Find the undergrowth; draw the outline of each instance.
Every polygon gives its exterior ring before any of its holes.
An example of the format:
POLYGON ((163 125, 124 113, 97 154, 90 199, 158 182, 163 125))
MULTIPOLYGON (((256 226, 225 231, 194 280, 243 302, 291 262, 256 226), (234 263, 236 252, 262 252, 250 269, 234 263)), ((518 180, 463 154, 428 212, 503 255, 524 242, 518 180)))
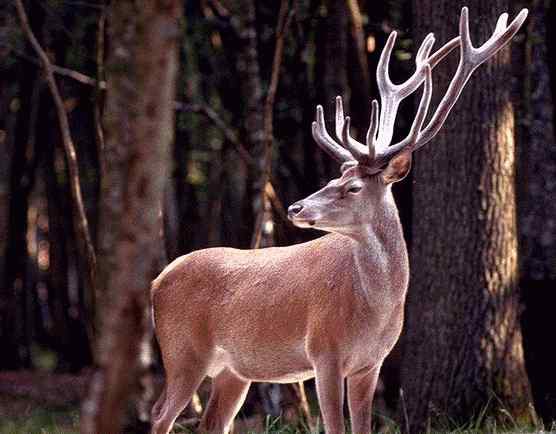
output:
POLYGON ((38 408, 31 410, 23 411, 18 415, 12 415, 8 417, 0 415, 0 434, 75 434, 79 433, 79 423, 78 412, 73 409, 48 409, 38 408))
MULTIPOLYGON (((18 415, 6 417, 0 413, 0 434, 77 434, 79 430, 79 418, 77 409, 56 409, 37 408, 22 412, 18 415)), ((520 426, 510 420, 507 424, 502 425, 498 422, 486 420, 479 415, 476 419, 463 426, 455 427, 447 421, 445 429, 427 430, 426 434, 483 434, 556 433, 556 430, 545 430, 539 426, 520 426)), ((264 431, 247 431, 235 434, 311 434, 311 430, 306 426, 296 427, 286 424, 279 418, 267 417, 264 422, 264 431)), ((373 431, 378 434, 400 434, 401 430, 395 422, 385 417, 378 416, 377 420, 381 422, 379 431, 373 431)), ((194 430, 177 422, 172 433, 177 434, 195 434, 194 430)), ((313 431, 323 433, 322 425, 317 422, 317 430, 313 431)))

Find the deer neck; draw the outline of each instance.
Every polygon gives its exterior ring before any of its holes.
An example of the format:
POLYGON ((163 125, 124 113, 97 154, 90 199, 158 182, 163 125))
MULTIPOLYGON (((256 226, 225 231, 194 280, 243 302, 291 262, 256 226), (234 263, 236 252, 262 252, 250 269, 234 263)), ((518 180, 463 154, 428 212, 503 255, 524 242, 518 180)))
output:
POLYGON ((397 207, 390 191, 383 197, 384 202, 375 208, 372 218, 366 224, 362 225, 361 230, 351 236, 353 244, 353 254, 356 278, 355 283, 355 289, 361 291, 371 303, 377 296, 388 296, 404 300, 408 282, 409 270, 407 249, 397 207))

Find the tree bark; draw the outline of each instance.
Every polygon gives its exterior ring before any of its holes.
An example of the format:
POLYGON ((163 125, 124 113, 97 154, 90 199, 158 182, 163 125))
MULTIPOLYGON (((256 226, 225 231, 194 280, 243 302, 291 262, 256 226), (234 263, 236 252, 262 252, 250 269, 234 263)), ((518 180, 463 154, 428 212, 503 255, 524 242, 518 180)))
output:
POLYGON ((556 286, 556 202, 554 198, 556 187, 554 180, 556 173, 556 139, 554 133, 554 108, 550 84, 547 47, 547 1, 533 0, 528 3, 530 8, 525 45, 525 69, 522 61, 516 68, 523 75, 518 93, 520 98, 520 139, 517 155, 519 180, 517 184, 518 200, 518 227, 520 251, 520 282, 525 308, 522 320, 526 364, 529 375, 536 409, 547 427, 556 419, 556 375, 553 368, 555 362, 545 340, 546 320, 552 313, 551 309, 556 301, 554 290, 556 286))
MULTIPOLYGON (((336 95, 342 96, 346 114, 351 114, 351 94, 348 81, 348 73, 349 69, 348 60, 349 51, 348 38, 350 33, 349 26, 348 8, 345 0, 321 0, 325 14, 320 20, 316 45, 316 74, 319 78, 316 85, 317 89, 317 103, 323 105, 326 121, 334 119, 336 95)), ((310 155, 306 162, 311 165, 317 165, 321 180, 321 185, 328 181, 338 173, 337 162, 333 161, 316 147, 313 142, 310 155)), ((354 125, 353 133, 357 133, 356 129, 360 125, 354 125)), ((311 120, 314 119, 314 106, 311 120)))
MULTIPOLYGON (((8 233, 5 254, 5 274, 0 293, 0 340, 5 356, 0 359, 0 368, 5 369, 29 368, 31 364, 30 343, 26 328, 27 312, 26 301, 29 295, 27 291, 28 245, 27 240, 29 200, 35 179, 40 147, 35 146, 36 127, 39 96, 42 85, 41 81, 36 75, 36 68, 21 64, 18 70, 18 90, 17 95, 18 103, 16 124, 14 130, 13 154, 10 163, 10 183, 9 188, 8 233)), ((41 15, 32 17, 42 19, 41 15)))
MULTIPOLYGON (((99 239, 100 256, 99 273, 102 291, 101 342, 97 350, 99 367, 92 381, 89 396, 83 407, 82 433, 120 433, 130 394, 145 386, 148 379, 145 364, 150 358, 150 282, 159 270, 160 263, 159 216, 167 176, 170 143, 173 139, 174 123, 174 97, 178 63, 179 20, 183 4, 175 0, 138 2, 123 0, 111 4, 108 14, 110 50, 106 66, 107 86, 106 110, 104 116, 105 134, 104 175, 101 186, 101 208, 99 239)), ((134 433, 148 431, 148 405, 136 410, 143 424, 132 427, 134 433)))
POLYGON ((351 36, 350 44, 351 52, 348 57, 349 67, 346 71, 350 73, 351 103, 351 108, 349 114, 351 117, 353 125, 357 127, 360 138, 364 137, 369 120, 370 110, 370 80, 366 46, 366 37, 363 25, 363 17, 360 6, 359 0, 345 0, 349 17, 351 36))
MULTIPOLYGON (((243 242, 246 246, 250 245, 254 228, 256 224, 256 218, 260 213, 264 205, 261 200, 264 187, 263 176, 265 166, 264 125, 263 107, 264 101, 258 50, 258 36, 256 24, 256 7, 254 0, 242 0, 235 2, 230 2, 230 9, 236 21, 235 25, 237 50, 236 64, 241 98, 244 103, 243 122, 241 129, 242 139, 256 164, 247 168, 246 195, 244 199, 242 224, 243 242)), ((231 44, 229 39, 225 39, 225 43, 231 44)))
MULTIPOLYGON (((518 275, 515 196, 513 108, 510 99, 509 51, 507 47, 475 72, 438 138, 416 157, 414 176, 413 239, 411 253, 411 278, 408 296, 405 344, 402 371, 402 386, 405 396, 402 412, 408 415, 409 432, 421 432, 429 425, 441 425, 448 422, 465 423, 485 410, 486 417, 504 418, 507 412, 520 421, 529 417, 530 391, 524 367, 521 331, 519 322, 518 275)), ((414 1, 416 37, 420 41, 427 31, 433 30, 439 41, 446 41, 457 32, 458 12, 450 1, 414 1)), ((472 40, 479 44, 492 34, 498 15, 508 9, 507 1, 499 0, 489 2, 469 1, 472 40)), ((450 69, 435 70, 435 88, 444 92, 455 67, 456 57, 452 56, 449 63, 450 69)))
MULTIPOLYGON (((15 161, 15 134, 17 119, 17 113, 13 104, 20 95, 21 89, 19 81, 17 68, 9 66, 10 50, 0 50, 0 153, 1 157, 0 162, 0 345, 7 357, 0 361, 0 368, 16 367, 18 363, 16 344, 13 334, 14 325, 13 320, 15 295, 8 278, 9 272, 7 256, 10 238, 10 203, 12 194, 10 190, 11 186, 11 168, 15 161)), ((0 39, 9 40, 17 30, 8 4, 3 4, 0 8, 0 39)))

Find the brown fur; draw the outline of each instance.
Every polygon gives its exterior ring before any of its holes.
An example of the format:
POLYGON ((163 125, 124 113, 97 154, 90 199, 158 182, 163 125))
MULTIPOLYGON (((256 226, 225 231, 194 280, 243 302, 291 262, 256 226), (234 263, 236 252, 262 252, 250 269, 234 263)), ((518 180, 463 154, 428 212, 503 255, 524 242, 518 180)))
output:
MULTIPOLYGON (((292 246, 253 250, 218 248, 197 251, 177 259, 165 269, 153 283, 153 305, 156 333, 162 352, 167 381, 166 389, 153 410, 154 425, 153 433, 167 433, 179 413, 185 406, 201 380, 207 375, 214 379, 212 396, 202 422, 202 431, 226 433, 252 381, 295 382, 316 376, 319 400, 327 433, 344 433, 342 411, 344 378, 348 379, 348 399, 355 433, 364 434, 370 431, 371 400, 380 366, 398 338, 403 323, 403 307, 408 278, 408 261, 400 223, 390 188, 381 175, 368 176, 355 167, 345 171, 342 177, 300 203, 305 208, 292 219, 295 224, 306 226, 305 220, 314 220, 314 227, 333 232, 313 241, 292 246), (355 194, 348 191, 355 184, 362 189, 355 194)), ((402 164, 404 172, 395 177, 390 169, 389 178, 400 179, 410 167, 402 164)))

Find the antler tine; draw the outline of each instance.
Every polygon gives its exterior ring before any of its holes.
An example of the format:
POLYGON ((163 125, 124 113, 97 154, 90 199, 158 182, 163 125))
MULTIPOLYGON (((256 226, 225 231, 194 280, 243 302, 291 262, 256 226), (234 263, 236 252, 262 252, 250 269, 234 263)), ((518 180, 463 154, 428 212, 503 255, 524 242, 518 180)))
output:
POLYGON ((335 102, 335 133, 338 140, 342 141, 342 137, 344 125, 344 118, 343 101, 341 96, 337 96, 335 102))
POLYGON ((425 67, 425 82, 423 92, 416 115, 411 127, 408 137, 411 142, 416 142, 421 129, 427 114, 431 99, 432 95, 432 71, 430 65, 426 64, 425 67))
POLYGON ((503 13, 499 18, 496 25, 494 33, 494 35, 498 35, 502 33, 506 29, 507 25, 507 21, 509 16, 508 13, 503 13))
POLYGON ((492 35, 484 44, 477 48, 473 47, 469 34, 468 10, 465 6, 461 12, 459 27, 461 42, 460 47, 460 61, 446 93, 440 102, 432 118, 428 124, 422 131, 418 132, 416 141, 411 134, 400 142, 388 148, 377 158, 382 164, 401 152, 409 150, 413 151, 421 147, 432 139, 442 127, 449 113, 459 97, 472 72, 480 65, 506 45, 517 32, 527 16, 527 9, 523 9, 511 23, 507 26, 507 14, 503 14, 498 20, 496 27, 492 35))
POLYGON ((460 45, 460 39, 462 39, 458 36, 449 41, 443 46, 439 49, 427 59, 428 63, 431 65, 431 69, 433 69, 453 50, 460 45))
POLYGON ((416 64, 418 67, 424 64, 428 59, 428 55, 432 46, 434 42, 434 33, 429 33, 425 38, 420 47, 416 55, 415 60, 416 64))
POLYGON ((327 132, 324 117, 322 105, 318 105, 316 111, 316 120, 312 124, 312 135, 317 144, 326 152, 335 159, 341 163, 353 160, 353 158, 350 153, 333 140, 327 132))
POLYGON ((344 135, 345 118, 344 114, 343 105, 343 101, 341 96, 336 96, 335 129, 336 136, 342 145, 349 150, 353 155, 358 154, 366 154, 366 146, 362 143, 353 138, 349 133, 349 127, 347 136, 344 135), (355 150, 355 154, 351 151, 353 149, 355 150))
POLYGON ((368 148, 369 158, 371 160, 375 158, 376 150, 376 144, 377 134, 379 123, 378 101, 376 99, 372 101, 371 106, 372 106, 371 111, 370 122, 366 137, 366 143, 368 148))
POLYGON ((370 163, 370 156, 365 146, 354 140, 350 137, 350 118, 351 117, 347 116, 343 125, 342 138, 343 144, 358 162, 367 165, 370 163))

